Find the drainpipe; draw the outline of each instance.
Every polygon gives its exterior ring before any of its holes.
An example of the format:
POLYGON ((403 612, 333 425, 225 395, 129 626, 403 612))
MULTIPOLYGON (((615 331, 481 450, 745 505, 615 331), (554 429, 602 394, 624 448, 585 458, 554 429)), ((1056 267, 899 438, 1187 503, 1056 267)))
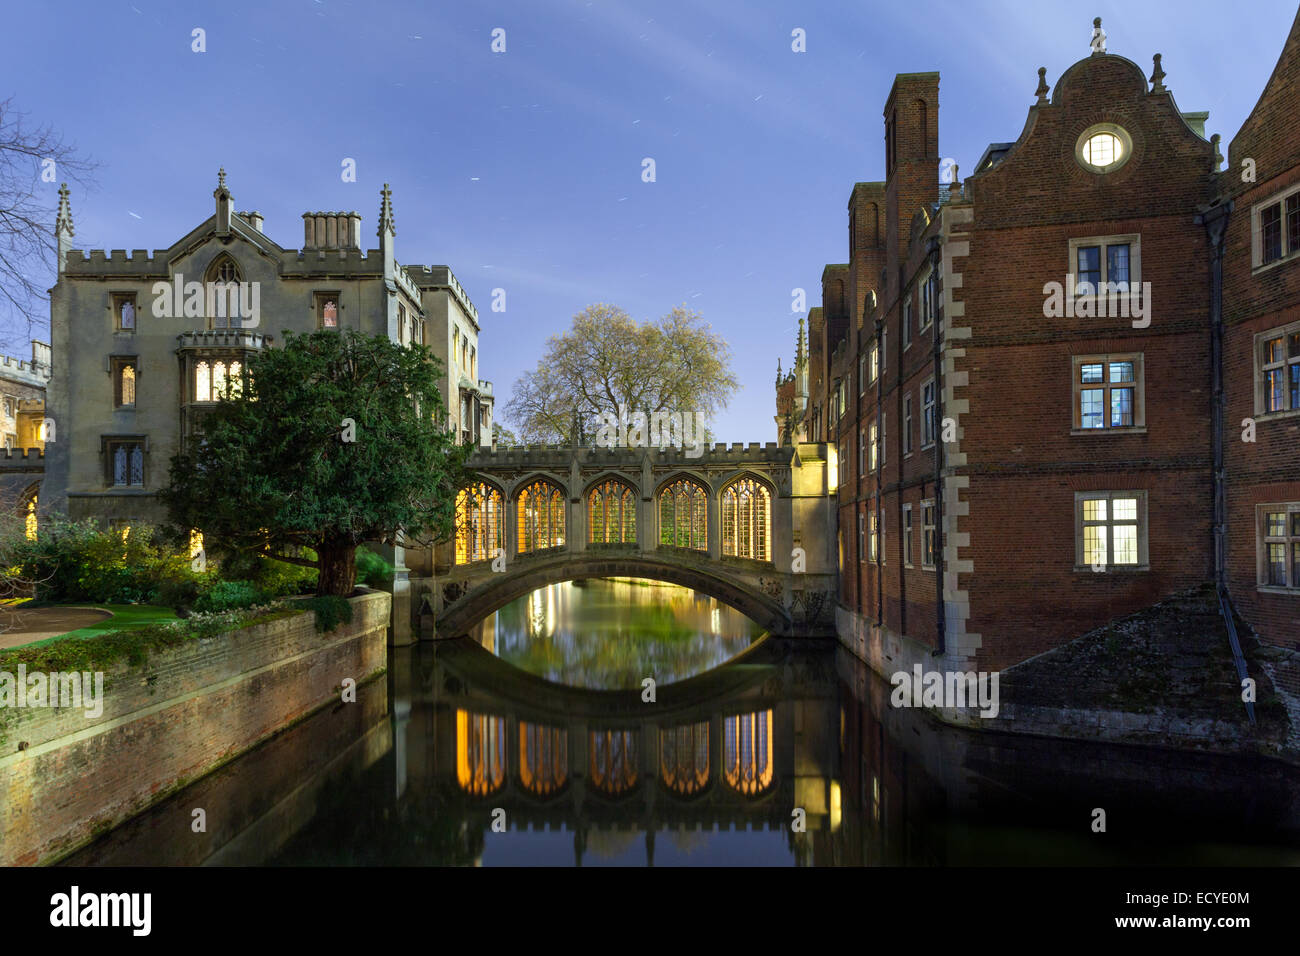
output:
POLYGON ((933 350, 933 371, 935 386, 935 399, 933 416, 935 501, 935 572, 937 645, 933 656, 946 655, 946 626, 943 581, 944 568, 943 547, 943 493, 942 474, 944 462, 944 446, 942 440, 942 343, 939 329, 944 315, 937 297, 941 267, 940 240, 937 236, 929 239, 928 252, 931 262, 931 299, 935 312, 932 328, 933 350))
POLYGON ((883 323, 882 318, 878 316, 875 321, 875 340, 877 351, 876 389, 877 459, 875 464, 876 486, 874 507, 876 524, 876 572, 877 592, 876 623, 877 627, 883 626, 883 530, 882 493, 884 440, 879 426, 884 422, 882 401, 883 397, 883 366, 886 360, 881 339, 883 323))
MULTIPOLYGON (((1222 266, 1227 223, 1235 204, 1230 200, 1225 203, 1213 206, 1197 216, 1195 221, 1206 228, 1211 254, 1211 291, 1210 304, 1211 338, 1213 492, 1213 537, 1215 590, 1240 682, 1245 682, 1248 674, 1235 624, 1226 568, 1226 479, 1224 461, 1224 426, 1225 404, 1223 366, 1222 266)), ((1245 701, 1249 721, 1254 726, 1256 722, 1253 702, 1245 701)))

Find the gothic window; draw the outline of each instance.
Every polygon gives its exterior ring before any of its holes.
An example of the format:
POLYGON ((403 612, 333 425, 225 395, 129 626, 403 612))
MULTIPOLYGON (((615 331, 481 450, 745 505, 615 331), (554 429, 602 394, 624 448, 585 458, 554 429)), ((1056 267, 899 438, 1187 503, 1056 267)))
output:
POLYGON ((593 730, 589 732, 589 779, 597 789, 611 796, 624 794, 632 789, 637 783, 639 760, 638 731, 631 729, 616 730, 593 730))
POLYGON ((214 360, 202 359, 194 365, 194 402, 214 402, 223 398, 238 396, 242 390, 242 362, 235 360, 214 360))
POLYGON ((721 498, 721 531, 723 555, 769 561, 770 515, 770 494, 766 487, 753 479, 745 478, 733 482, 724 489, 721 498))
POLYGON ((762 793, 772 784, 774 774, 772 730, 773 712, 769 709, 725 718, 724 725, 723 773, 728 785, 743 795, 752 796, 762 793))
POLYGON ((135 406, 136 400, 136 362, 134 358, 114 358, 112 366, 112 370, 114 381, 114 406, 118 408, 135 406))
POLYGON ((316 298, 316 309, 318 328, 337 328, 339 324, 339 308, 338 295, 334 293, 317 293, 316 298))
POLYGON ((143 441, 134 440, 115 440, 106 442, 105 448, 107 457, 109 481, 112 485, 126 487, 141 487, 144 483, 143 441))
POLYGON ((660 524, 660 545, 704 551, 708 550, 707 529, 708 496, 703 487, 690 479, 682 478, 665 487, 660 493, 659 502, 660 524))
POLYGON ((136 327, 136 297, 134 293, 117 293, 112 296, 115 325, 115 331, 135 332, 136 327))
POLYGON ((517 552, 522 554, 550 548, 563 546, 565 538, 565 501, 563 493, 556 485, 544 480, 537 480, 520 491, 517 498, 517 552))
POLYGON ((456 508, 456 535, 455 564, 462 564, 493 559, 502 545, 502 495, 499 490, 483 482, 479 482, 458 492, 456 508))
POLYGON ((660 733, 660 778, 668 789, 682 796, 690 796, 700 792, 708 785, 710 774, 709 721, 702 721, 697 723, 662 729, 660 733))
POLYGON ((630 486, 616 479, 610 479, 593 488, 588 497, 589 521, 589 542, 608 544, 635 544, 637 539, 636 522, 636 496, 630 486))
POLYGON ((568 760, 567 743, 567 731, 563 728, 519 721, 519 779, 524 789, 535 796, 543 797, 555 794, 563 787, 567 779, 568 760))
POLYGON ((505 718, 457 710, 457 781, 462 790, 474 796, 488 796, 504 786, 506 767, 506 727, 505 718))

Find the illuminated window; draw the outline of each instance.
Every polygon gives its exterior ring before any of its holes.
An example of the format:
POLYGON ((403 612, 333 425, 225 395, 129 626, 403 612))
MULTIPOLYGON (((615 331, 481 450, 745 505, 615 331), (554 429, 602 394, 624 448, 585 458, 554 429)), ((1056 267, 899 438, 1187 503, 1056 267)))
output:
POLYGON ((114 406, 118 408, 127 407, 133 407, 136 403, 136 358, 123 358, 113 357, 112 362, 112 369, 114 389, 114 406))
POLYGON ((1143 357, 1141 353, 1119 355, 1077 356, 1073 357, 1074 379, 1074 428, 1081 430, 1099 430, 1144 427, 1143 357))
POLYGON ((1258 508, 1258 540, 1259 568, 1258 583, 1260 587, 1283 588, 1300 593, 1300 501, 1271 505, 1263 505, 1258 508))
POLYGON ((768 710, 725 718, 724 725, 723 773, 727 784, 740 793, 749 796, 760 794, 772 784, 774 775, 772 738, 773 712, 768 710))
POLYGON ((589 779, 597 789, 609 795, 618 795, 628 792, 635 786, 638 779, 639 752, 638 741, 638 731, 632 729, 589 731, 589 779))
POLYGON ((588 540, 592 543, 617 544, 636 544, 637 538, 636 519, 636 496, 629 485, 616 479, 610 479, 596 486, 588 495, 588 540))
POLYGON ((456 507, 456 535, 455 564, 463 564, 492 559, 503 545, 502 493, 498 490, 482 481, 458 492, 456 507))
POLYGON ((38 530, 38 495, 36 491, 33 491, 27 501, 25 512, 25 534, 28 540, 32 540, 36 539, 38 530))
POLYGON ((1132 152, 1132 143, 1127 131, 1114 124, 1103 123, 1090 127, 1083 132, 1076 143, 1076 159, 1087 170, 1097 173, 1108 173, 1118 169, 1126 163, 1132 152))
POLYGON ((1269 331, 1256 337, 1255 414, 1300 410, 1300 322, 1290 326, 1269 331))
POLYGON ((1075 494, 1076 522, 1076 570, 1102 569, 1123 567, 1138 568, 1147 564, 1146 517, 1146 491, 1126 492, 1079 492, 1075 494))
POLYGON ((517 551, 521 554, 550 548, 563 546, 565 538, 565 501, 563 493, 556 485, 544 480, 538 480, 528 485, 519 492, 517 500, 517 518, 518 528, 517 551))
POLYGON ((238 361, 210 360, 201 360, 194 366, 194 402, 214 402, 224 398, 234 397, 242 393, 242 363, 238 361))
POLYGON ((1257 268, 1282 260, 1291 258, 1300 252, 1300 187, 1293 187, 1256 205, 1251 209, 1252 225, 1252 264, 1257 268))
POLYGON ((690 796, 701 792, 708 785, 710 774, 709 739, 710 724, 706 721, 660 730, 660 778, 667 789, 682 796, 690 796))
POLYGON ((667 546, 707 551, 707 494, 702 486, 693 481, 682 478, 665 487, 659 496, 660 524, 660 543, 667 546))
POLYGON ((529 723, 522 720, 519 724, 519 780, 524 789, 536 796, 550 796, 558 792, 566 783, 568 766, 567 731, 562 728, 529 723))
POLYGON ((733 482, 724 489, 721 496, 722 555, 769 561, 770 515, 770 495, 766 487, 753 479, 744 478, 733 482))
POLYGON ((921 526, 923 543, 922 554, 922 568, 931 569, 935 567, 937 541, 936 528, 936 507, 933 500, 921 501, 921 526))
POLYGON ((504 785, 506 769, 506 726, 504 718, 458 710, 456 718, 457 728, 457 780, 461 789, 475 796, 484 796, 492 794, 504 785))
POLYGON ((337 328, 339 324, 339 298, 337 293, 317 293, 315 297, 318 328, 337 328))

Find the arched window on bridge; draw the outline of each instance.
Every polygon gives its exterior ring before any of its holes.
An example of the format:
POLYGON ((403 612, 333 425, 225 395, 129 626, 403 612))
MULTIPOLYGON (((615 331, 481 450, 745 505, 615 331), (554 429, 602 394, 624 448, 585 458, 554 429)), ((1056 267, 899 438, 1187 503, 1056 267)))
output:
POLYGON ((459 565, 494 558, 498 549, 503 547, 502 496, 499 490, 483 482, 479 482, 458 492, 456 507, 455 563, 459 565))
POLYGON ((660 730, 660 778, 668 789, 682 796, 690 796, 700 792, 707 786, 710 774, 709 743, 709 721, 694 723, 660 730))
POLYGON ((589 533, 589 542, 611 544, 635 544, 637 540, 636 517, 636 495, 629 485, 617 479, 611 479, 601 483, 592 489, 588 497, 589 533))
POLYGON ((753 479, 743 478, 730 483, 723 491, 721 498, 721 534, 723 555, 769 561, 770 515, 770 494, 765 486, 753 479))
POLYGON ((519 777, 521 785, 532 795, 544 797, 557 793, 566 783, 568 766, 567 731, 563 728, 529 723, 521 721, 519 725, 519 777))
POLYGON ((639 760, 638 731, 634 729, 589 731, 589 778, 595 787, 607 795, 621 795, 631 790, 637 784, 639 760))
POLYGON ((565 501, 563 492, 556 485, 544 480, 538 480, 526 486, 519 492, 517 501, 518 537, 517 551, 521 554, 564 545, 565 536, 565 501))
POLYGON ((773 780, 772 722, 774 713, 769 709, 725 718, 724 725, 723 773, 727 784, 740 793, 749 796, 756 795, 766 790, 773 780))
POLYGON ((704 488, 696 482, 684 478, 673 482, 661 491, 659 501, 660 529, 660 545, 707 551, 707 507, 708 497, 704 488))
POLYGON ((457 709, 457 778, 461 789, 474 796, 485 796, 493 793, 504 785, 506 768, 506 725, 505 718, 473 713, 457 709))

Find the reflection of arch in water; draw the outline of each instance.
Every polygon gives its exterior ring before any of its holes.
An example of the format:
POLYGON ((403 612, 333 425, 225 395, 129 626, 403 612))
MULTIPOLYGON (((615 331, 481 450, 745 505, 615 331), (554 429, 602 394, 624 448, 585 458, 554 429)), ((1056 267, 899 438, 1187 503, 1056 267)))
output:
POLYGON ((540 797, 549 797, 559 792, 567 781, 568 760, 567 731, 563 728, 519 721, 519 782, 528 793, 540 797))
POLYGON ((724 722, 723 772, 727 784, 737 791, 748 796, 756 795, 768 789, 773 782, 773 744, 772 740, 773 710, 767 710, 727 717, 724 722))
POLYGON ((709 721, 703 721, 660 730, 660 777, 664 785, 673 793, 683 796, 693 796, 703 791, 709 783, 710 771, 709 721))
POLYGON ((593 785, 600 791, 609 796, 619 796, 629 793, 635 788, 638 778, 639 751, 639 731, 635 729, 608 729, 589 731, 589 777, 593 785))
POLYGON ((504 718, 457 709, 456 720, 457 744, 457 780, 461 789, 475 796, 487 796, 502 788, 505 782, 506 768, 506 724, 504 718))

